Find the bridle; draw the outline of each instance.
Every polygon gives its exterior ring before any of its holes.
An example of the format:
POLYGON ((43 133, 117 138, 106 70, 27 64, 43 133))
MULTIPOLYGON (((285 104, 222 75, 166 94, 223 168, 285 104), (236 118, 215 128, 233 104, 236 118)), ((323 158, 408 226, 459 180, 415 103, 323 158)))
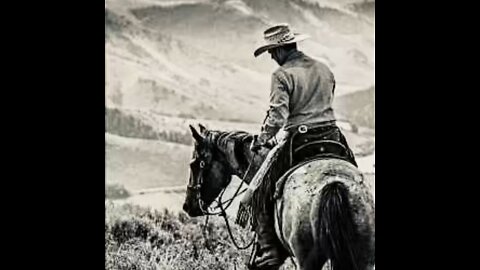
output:
MULTIPOLYGON (((219 212, 210 212, 207 206, 206 210, 204 207, 205 203, 201 196, 201 189, 204 182, 203 175, 204 171, 205 171, 211 167, 211 162, 208 162, 200 158, 199 165, 199 170, 197 174, 197 178, 191 185, 190 182, 187 186, 187 190, 189 190, 193 193, 198 204, 202 214, 206 216, 205 225, 205 229, 208 222, 208 217, 214 215, 218 215, 223 217, 225 221, 227 229, 231 238, 233 243, 237 249, 247 249, 254 243, 255 237, 253 237, 252 241, 247 245, 242 247, 238 245, 234 239, 226 213, 226 211, 232 204, 235 198, 245 192, 249 188, 245 188, 244 190, 240 191, 245 179, 249 172, 255 157, 255 153, 251 160, 247 169, 244 174, 241 178, 241 182, 234 194, 231 198, 225 201, 221 201, 226 190, 226 187, 222 189, 222 190, 216 201, 218 206, 215 207, 220 209, 219 212), (224 208, 224 203, 226 205, 224 208)), ((218 138, 218 134, 208 131, 204 140, 208 147, 214 146, 218 138)), ((197 162, 198 157, 190 163, 192 164, 197 162)), ((229 175, 233 175, 233 171, 229 171, 229 175)))

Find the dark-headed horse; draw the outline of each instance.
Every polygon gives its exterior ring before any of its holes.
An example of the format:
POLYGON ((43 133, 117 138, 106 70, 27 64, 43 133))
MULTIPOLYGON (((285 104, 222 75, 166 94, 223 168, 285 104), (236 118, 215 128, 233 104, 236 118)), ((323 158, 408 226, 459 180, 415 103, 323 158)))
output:
MULTIPOLYGON (((333 270, 344 270, 348 269, 359 270, 374 269, 375 257, 375 208, 372 194, 364 181, 363 175, 357 168, 346 161, 332 158, 315 159, 299 167, 290 173, 284 185, 282 195, 275 203, 275 227, 277 235, 284 247, 295 260, 297 266, 302 270, 321 269, 329 259, 333 270)), ((258 169, 258 164, 249 164, 255 155, 249 149, 253 136, 245 132, 225 132, 208 130, 200 124, 200 132, 190 126, 195 143, 189 182, 183 209, 191 216, 200 216, 205 214, 208 207, 229 184, 233 175, 243 178, 251 165, 258 169)), ((244 177, 245 182, 250 182, 251 177, 244 177)))

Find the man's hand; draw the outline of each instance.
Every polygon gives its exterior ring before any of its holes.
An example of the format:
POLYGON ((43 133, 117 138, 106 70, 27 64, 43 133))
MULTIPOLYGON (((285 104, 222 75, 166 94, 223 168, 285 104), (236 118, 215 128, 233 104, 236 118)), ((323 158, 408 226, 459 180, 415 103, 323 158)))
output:
POLYGON ((265 145, 265 140, 262 140, 258 135, 254 135, 253 140, 250 146, 250 150, 253 152, 257 153, 261 148, 261 147, 265 145))
POLYGON ((258 154, 258 151, 263 147, 270 149, 272 149, 277 144, 276 141, 272 140, 262 140, 257 138, 257 135, 255 135, 253 140, 250 146, 250 150, 258 154))

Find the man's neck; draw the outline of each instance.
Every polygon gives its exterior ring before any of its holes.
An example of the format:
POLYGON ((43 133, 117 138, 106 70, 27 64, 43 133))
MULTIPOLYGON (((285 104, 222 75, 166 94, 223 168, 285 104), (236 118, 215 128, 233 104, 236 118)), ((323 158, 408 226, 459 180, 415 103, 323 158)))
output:
POLYGON ((279 65, 282 66, 289 61, 297 57, 301 52, 295 49, 288 51, 285 56, 282 63, 279 65))

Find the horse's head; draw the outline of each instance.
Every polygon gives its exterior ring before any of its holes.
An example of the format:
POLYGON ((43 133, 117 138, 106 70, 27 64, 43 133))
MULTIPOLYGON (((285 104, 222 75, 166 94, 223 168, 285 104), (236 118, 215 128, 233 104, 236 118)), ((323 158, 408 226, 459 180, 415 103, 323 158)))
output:
POLYGON ((190 176, 186 194, 186 198, 183 207, 184 211, 193 217, 204 215, 206 210, 219 194, 230 182, 233 172, 231 166, 227 163, 223 153, 217 149, 216 144, 217 135, 214 131, 209 131, 200 124, 200 133, 194 127, 190 126, 195 145, 192 160, 190 164, 190 176))

